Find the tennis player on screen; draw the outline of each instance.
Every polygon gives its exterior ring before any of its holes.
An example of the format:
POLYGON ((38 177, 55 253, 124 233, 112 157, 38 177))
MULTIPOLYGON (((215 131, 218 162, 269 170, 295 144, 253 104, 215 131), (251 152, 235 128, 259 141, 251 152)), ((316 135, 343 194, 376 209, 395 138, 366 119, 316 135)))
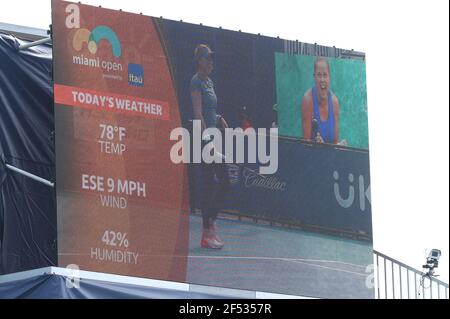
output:
MULTIPOLYGON (((218 231, 216 223, 216 219, 218 214, 222 208, 224 198, 229 186, 229 179, 227 167, 224 163, 204 163, 203 161, 201 171, 201 208, 203 223, 203 230, 201 242, 201 247, 213 249, 221 249, 224 244, 218 236, 218 231)), ((197 70, 191 80, 190 87, 191 97, 193 108, 194 120, 201 120, 202 131, 207 128, 216 127, 228 128, 228 124, 222 116, 217 113, 217 97, 214 88, 213 82, 209 76, 213 69, 213 53, 207 45, 201 44, 196 47, 194 54, 197 70)))
POLYGON ((303 138, 313 140, 318 143, 326 143, 344 145, 348 145, 345 140, 339 141, 339 102, 337 98, 330 89, 330 67, 327 59, 319 56, 314 63, 314 77, 315 85, 304 94, 301 104, 301 108, 303 132, 303 138))

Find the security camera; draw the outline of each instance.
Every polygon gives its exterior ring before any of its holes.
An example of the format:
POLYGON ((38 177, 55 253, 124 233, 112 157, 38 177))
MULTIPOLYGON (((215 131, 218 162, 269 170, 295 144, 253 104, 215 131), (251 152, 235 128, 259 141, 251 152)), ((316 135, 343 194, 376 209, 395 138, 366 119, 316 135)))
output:
POLYGON ((427 258, 426 261, 426 265, 422 265, 424 269, 428 269, 428 271, 427 275, 431 276, 435 276, 434 273, 434 269, 438 267, 438 261, 441 255, 441 251, 438 249, 432 249, 429 253, 427 258))
POLYGON ((441 251, 438 249, 432 249, 429 253, 427 260, 428 261, 430 261, 434 263, 436 262, 437 263, 441 255, 441 251))

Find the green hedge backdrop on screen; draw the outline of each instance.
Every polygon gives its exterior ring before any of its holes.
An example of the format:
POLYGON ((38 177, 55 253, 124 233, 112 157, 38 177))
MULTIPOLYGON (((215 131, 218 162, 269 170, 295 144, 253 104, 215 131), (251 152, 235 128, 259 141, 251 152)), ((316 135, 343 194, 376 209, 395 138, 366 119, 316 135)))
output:
MULTIPOLYGON (((327 58, 330 66, 330 81, 331 91, 337 96, 340 105, 339 118, 339 140, 345 139, 349 146, 368 149, 368 124, 365 62, 361 60, 327 58)), ((301 118, 301 102, 305 92, 314 85, 314 66, 315 56, 275 53, 276 77, 277 104, 279 127, 279 135, 303 138, 303 134, 301 118)))

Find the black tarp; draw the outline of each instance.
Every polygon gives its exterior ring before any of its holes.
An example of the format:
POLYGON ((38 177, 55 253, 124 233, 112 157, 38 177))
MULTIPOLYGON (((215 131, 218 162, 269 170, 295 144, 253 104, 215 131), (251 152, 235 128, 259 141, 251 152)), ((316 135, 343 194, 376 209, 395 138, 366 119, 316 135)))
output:
POLYGON ((18 46, 26 42, 6 34, 0 34, 0 153, 1 157, 0 172, 0 274, 15 272, 52 265, 56 265, 57 258, 56 239, 56 201, 54 189, 7 169, 5 163, 24 170, 54 182, 54 151, 52 133, 54 125, 53 116, 53 98, 51 78, 52 62, 51 46, 41 45, 19 51, 18 46))

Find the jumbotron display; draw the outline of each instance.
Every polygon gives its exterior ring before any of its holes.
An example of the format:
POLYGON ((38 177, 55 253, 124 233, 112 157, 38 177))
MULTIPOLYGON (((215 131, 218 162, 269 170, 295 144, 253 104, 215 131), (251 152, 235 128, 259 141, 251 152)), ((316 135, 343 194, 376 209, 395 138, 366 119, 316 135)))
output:
POLYGON ((325 55, 311 49, 316 46, 285 40, 151 17, 63 1, 53 0, 52 6, 58 237, 58 266, 78 265, 79 269, 204 285, 305 296, 335 298, 373 298, 372 238, 365 59, 340 57, 336 49, 325 55))

